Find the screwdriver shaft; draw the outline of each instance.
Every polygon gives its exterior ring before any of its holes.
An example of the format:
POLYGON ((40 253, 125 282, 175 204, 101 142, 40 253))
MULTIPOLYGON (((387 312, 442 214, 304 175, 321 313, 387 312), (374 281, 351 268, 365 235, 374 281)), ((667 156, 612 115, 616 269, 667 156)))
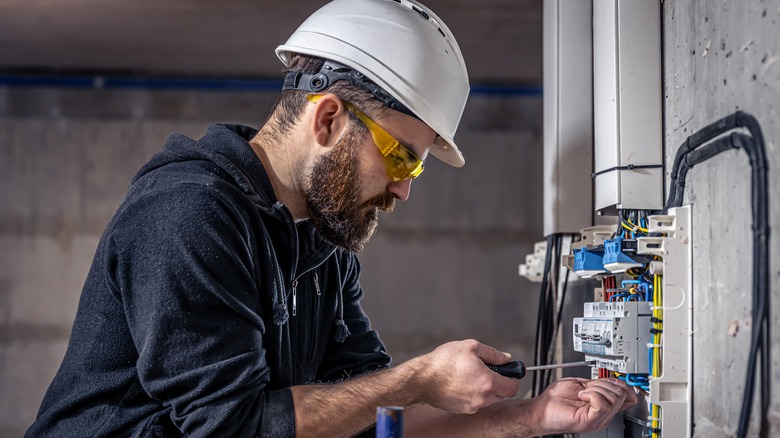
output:
POLYGON ((552 369, 576 367, 589 366, 595 365, 595 361, 583 361, 577 362, 556 364, 537 366, 531 366, 526 368, 526 371, 531 371, 552 369))

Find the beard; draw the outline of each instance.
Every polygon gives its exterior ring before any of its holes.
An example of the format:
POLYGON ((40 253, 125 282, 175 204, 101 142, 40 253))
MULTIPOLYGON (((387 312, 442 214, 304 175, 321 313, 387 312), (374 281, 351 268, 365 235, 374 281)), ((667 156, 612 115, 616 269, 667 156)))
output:
POLYGON ((378 224, 378 210, 389 212, 393 210, 396 199, 387 191, 364 202, 360 202, 360 186, 357 156, 360 134, 352 122, 330 152, 317 158, 307 178, 304 193, 310 220, 323 239, 328 242, 348 250, 357 252, 362 250, 375 232, 378 224))

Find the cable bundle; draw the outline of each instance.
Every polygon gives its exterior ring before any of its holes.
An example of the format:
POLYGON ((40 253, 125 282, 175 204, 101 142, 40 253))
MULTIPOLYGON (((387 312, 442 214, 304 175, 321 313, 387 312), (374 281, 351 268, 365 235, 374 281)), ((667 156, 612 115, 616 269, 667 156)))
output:
POLYGON ((768 437, 769 429, 767 415, 771 394, 770 311, 769 268, 769 245, 770 235, 768 213, 769 209, 767 176, 768 168, 763 135, 756 119, 751 115, 738 111, 705 127, 687 138, 677 151, 671 173, 670 194, 664 209, 682 206, 687 172, 694 166, 726 150, 741 149, 747 153, 751 168, 751 198, 753 225, 753 273, 752 316, 753 320, 747 373, 737 434, 739 438, 747 437, 755 387, 756 368, 760 366, 761 376, 761 388, 760 437, 768 437), (750 135, 737 132, 725 136, 728 132, 740 128, 746 129, 750 135), (758 363, 759 352, 761 359, 758 363))
MULTIPOLYGON (((560 324, 568 283, 569 273, 567 269, 559 300, 558 295, 558 286, 560 282, 560 273, 563 243, 568 234, 562 233, 556 233, 547 237, 547 250, 545 258, 544 270, 540 292, 534 355, 534 365, 546 365, 555 363, 555 342, 560 324)), ((542 393, 551 382, 554 370, 541 370, 533 373, 532 388, 532 396, 536 396, 542 393)))

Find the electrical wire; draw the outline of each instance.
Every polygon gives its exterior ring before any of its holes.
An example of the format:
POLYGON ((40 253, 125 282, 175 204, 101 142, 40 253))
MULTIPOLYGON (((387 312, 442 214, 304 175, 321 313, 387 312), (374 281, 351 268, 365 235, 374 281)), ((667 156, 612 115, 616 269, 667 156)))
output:
MULTIPOLYGON (((657 378, 661 376, 662 355, 661 342, 661 338, 663 330, 663 322, 662 277, 656 274, 653 278, 653 304, 652 317, 651 321, 653 326, 652 335, 651 359, 650 374, 652 378, 657 378)), ((651 404, 650 411, 651 409, 651 433, 652 438, 660 438, 660 425, 659 421, 660 415, 660 407, 656 404, 651 404)))
MULTIPOLYGON (((545 328, 547 324, 546 298, 550 276, 552 253, 552 247, 555 242, 555 235, 551 235, 547 237, 547 248, 540 291, 538 307, 536 332, 534 350, 534 365, 543 365, 541 362, 541 351, 545 343, 545 328)), ((539 387, 541 386, 539 382, 539 372, 534 372, 532 378, 532 397, 540 395, 539 387)))
MULTIPOLYGON (((540 290, 534 353, 534 365, 547 365, 555 362, 556 343, 561 322, 569 281, 569 273, 567 269, 560 292, 558 287, 561 282, 560 271, 564 241, 567 238, 571 238, 571 234, 558 233, 547 236, 547 248, 542 283, 540 290)), ((532 384, 532 396, 536 396, 542 393, 551 382, 554 374, 554 370, 541 370, 533 373, 532 384)))
POLYGON ((768 436, 769 430, 767 414, 771 398, 770 305, 771 297, 769 287, 769 248, 770 234, 768 214, 769 207, 768 192, 768 168, 763 135, 757 120, 752 115, 739 111, 706 126, 687 138, 677 151, 670 176, 670 190, 665 209, 682 206, 687 172, 694 166, 727 150, 735 148, 742 149, 748 156, 751 168, 751 206, 753 222, 753 273, 752 316, 754 323, 752 327, 745 386, 740 412, 737 436, 743 438, 747 436, 751 416, 757 368, 760 368, 761 394, 760 426, 759 434, 762 438, 768 436), (735 133, 725 136, 730 130, 745 128, 750 135, 735 133))

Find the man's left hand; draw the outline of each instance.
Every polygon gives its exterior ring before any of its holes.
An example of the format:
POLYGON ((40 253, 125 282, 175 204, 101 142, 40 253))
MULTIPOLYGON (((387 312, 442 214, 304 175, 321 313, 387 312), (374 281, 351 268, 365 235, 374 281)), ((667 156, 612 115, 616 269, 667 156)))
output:
POLYGON ((545 434, 558 433, 573 433, 594 431, 606 428, 615 415, 637 404, 637 396, 634 390, 620 380, 614 378, 594 380, 577 378, 566 378, 557 381, 552 384, 539 396, 531 401, 535 405, 533 410, 539 427, 545 434))

